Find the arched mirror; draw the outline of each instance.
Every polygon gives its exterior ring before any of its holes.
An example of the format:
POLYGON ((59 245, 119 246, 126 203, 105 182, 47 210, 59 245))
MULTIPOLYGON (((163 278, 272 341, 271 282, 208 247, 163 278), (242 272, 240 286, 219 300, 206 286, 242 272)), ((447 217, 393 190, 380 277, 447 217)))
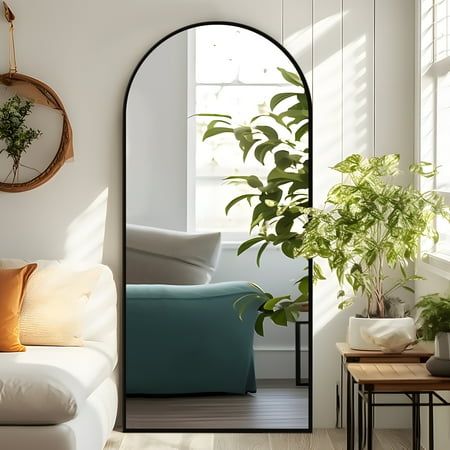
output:
POLYGON ((188 26, 169 35, 153 46, 134 70, 126 95, 124 116, 125 207, 124 216, 124 328, 125 364, 124 385, 125 427, 129 430, 311 430, 311 290, 309 261, 295 259, 295 234, 302 225, 301 209, 311 204, 311 99, 304 75, 290 54, 273 39, 254 29, 234 23, 212 22, 188 26))

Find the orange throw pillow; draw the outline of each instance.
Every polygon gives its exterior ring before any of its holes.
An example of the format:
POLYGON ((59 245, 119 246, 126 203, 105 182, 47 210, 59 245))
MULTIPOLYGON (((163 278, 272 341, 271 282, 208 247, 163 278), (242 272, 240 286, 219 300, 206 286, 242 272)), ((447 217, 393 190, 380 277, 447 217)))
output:
POLYGON ((37 268, 37 264, 30 264, 18 269, 0 269, 0 351, 5 352, 21 352, 26 350, 20 341, 19 322, 21 308, 27 281, 33 272, 37 268))

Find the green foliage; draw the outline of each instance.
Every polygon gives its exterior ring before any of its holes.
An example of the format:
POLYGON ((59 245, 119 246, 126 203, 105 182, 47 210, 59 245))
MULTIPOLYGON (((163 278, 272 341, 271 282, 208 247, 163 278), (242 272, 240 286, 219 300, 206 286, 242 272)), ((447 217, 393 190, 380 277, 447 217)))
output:
MULTIPOLYGON (((436 241, 439 237, 433 224, 437 215, 450 221, 450 212, 442 197, 435 192, 421 192, 413 187, 396 184, 395 179, 399 174, 399 155, 393 154, 369 158, 354 153, 332 168, 343 175, 344 180, 330 189, 323 209, 310 207, 308 195, 309 181, 308 149, 301 146, 299 141, 309 129, 307 100, 302 88, 299 93, 288 92, 274 96, 270 103, 272 111, 252 118, 248 124, 232 125, 232 118, 226 117, 227 129, 218 133, 230 133, 238 143, 245 160, 252 151, 258 161, 269 168, 267 179, 261 179, 254 175, 228 177, 228 180, 239 180, 250 188, 251 192, 233 199, 227 206, 227 212, 236 204, 244 200, 251 202, 253 211, 249 231, 257 230, 257 235, 244 242, 238 250, 239 255, 254 245, 263 245, 257 255, 258 263, 267 245, 280 246, 283 253, 290 258, 325 258, 343 286, 348 285, 353 293, 348 297, 343 289, 338 292, 339 309, 352 304, 355 297, 365 297, 369 317, 384 317, 386 296, 401 288, 412 291, 410 284, 421 277, 407 274, 407 265, 417 257, 421 237, 428 237, 436 241), (291 103, 294 98, 295 103, 287 108, 281 108, 287 101, 291 103), (269 166, 266 160, 268 154, 274 155, 269 166)), ((267 292, 257 320, 257 332, 262 333, 262 323, 268 316, 274 323, 282 325, 295 320, 303 303, 308 301, 307 278, 303 277, 298 281, 300 296, 294 299, 284 296, 273 299, 267 292)), ((430 178, 436 175, 436 169, 430 163, 420 162, 409 167, 410 173, 430 178)), ((300 86, 298 76, 280 69, 283 77, 295 86, 300 86)), ((313 263, 313 282, 325 278, 319 264, 313 263)), ((216 124, 213 120, 206 131, 214 129, 216 124)))
MULTIPOLYGON (((420 237, 427 237, 437 241, 439 237, 434 226, 435 216, 441 216, 450 222, 450 212, 442 197, 432 191, 423 193, 411 186, 396 185, 394 181, 399 172, 399 155, 391 154, 379 157, 365 158, 355 153, 332 168, 343 174, 347 180, 330 188, 324 209, 309 208, 300 206, 294 210, 298 213, 292 221, 289 214, 291 206, 278 205, 274 213, 270 206, 259 207, 259 236, 252 238, 253 242, 270 242, 281 247, 286 256, 311 258, 320 257, 326 259, 331 269, 335 271, 341 285, 347 284, 352 289, 352 296, 347 297, 344 290, 338 291, 339 308, 343 309, 352 304, 355 297, 360 295, 366 298, 368 315, 372 317, 385 317, 385 298, 399 288, 412 291, 410 283, 423 277, 407 274, 407 264, 418 256, 420 237), (294 220, 300 221, 303 227, 299 232, 291 232, 294 220)), ((428 162, 410 166, 410 172, 429 177, 436 175, 436 171, 428 162)), ((313 263, 313 280, 317 281, 325 278, 319 264, 313 263)), ((245 250, 249 241, 245 241, 241 247, 245 250)))
MULTIPOLYGON (((253 209, 250 230, 259 229, 259 235, 244 242, 238 249, 238 255, 255 245, 260 245, 257 255, 257 263, 259 267, 261 258, 268 245, 280 245, 288 255, 298 233, 291 230, 295 223, 306 219, 303 209, 309 206, 309 198, 308 194, 309 182, 308 147, 300 142, 308 131, 309 127, 308 100, 300 78, 297 74, 278 68, 282 77, 292 85, 290 92, 280 93, 273 96, 268 103, 270 109, 267 113, 258 115, 252 118, 245 124, 233 124, 232 116, 217 114, 197 114, 201 116, 211 116, 212 118, 203 134, 203 140, 222 134, 228 134, 236 140, 241 151, 244 162, 251 153, 261 165, 266 165, 270 154, 274 166, 268 173, 267 178, 263 179, 255 175, 226 177, 226 181, 243 183, 255 191, 248 194, 241 195, 230 201, 226 208, 227 215, 233 206, 244 200, 250 203, 253 209)), ((257 333, 263 336, 263 321, 268 318, 278 325, 286 326, 288 322, 295 321, 302 305, 308 301, 308 279, 303 277, 301 293, 295 300, 287 296, 275 297, 261 290, 256 299, 264 302, 259 309, 259 313, 255 326, 257 333)), ((235 304, 241 315, 247 302, 252 302, 253 298, 247 297, 235 304)))
MULTIPOLYGON (((423 278, 407 274, 406 269, 409 262, 418 256, 420 237, 427 237, 437 241, 438 235, 434 226, 434 218, 439 215, 450 221, 450 210, 445 204, 444 199, 434 192, 423 193, 411 186, 401 186, 394 183, 395 178, 399 173, 399 155, 391 154, 379 157, 365 158, 355 153, 332 168, 344 174, 349 182, 344 182, 332 187, 328 194, 325 209, 310 209, 308 213, 310 218, 309 222, 305 225, 301 244, 298 249, 298 253, 306 257, 321 257, 326 259, 331 269, 335 271, 341 284, 347 283, 352 289, 354 295, 361 295, 367 298, 369 316, 384 317, 385 307, 385 297, 399 288, 411 289, 409 283, 423 278)), ((420 163, 410 167, 410 172, 425 176, 437 173, 428 163, 420 163), (427 173, 421 173, 423 167, 428 167, 427 173)), ((350 299, 346 299, 341 306, 346 307, 350 299)))
POLYGON ((0 154, 4 152, 12 159, 13 163, 12 168, 6 179, 13 173, 12 183, 17 180, 20 166, 24 166, 20 162, 23 155, 30 146, 32 142, 42 134, 40 130, 36 130, 26 126, 25 122, 26 118, 30 113, 33 105, 32 101, 22 100, 19 96, 15 95, 7 100, 0 109, 0 139, 4 141, 6 147, 0 150, 0 154))
POLYGON ((450 332, 450 296, 444 297, 437 293, 423 296, 415 306, 420 310, 418 335, 425 340, 433 340, 438 332, 450 332))

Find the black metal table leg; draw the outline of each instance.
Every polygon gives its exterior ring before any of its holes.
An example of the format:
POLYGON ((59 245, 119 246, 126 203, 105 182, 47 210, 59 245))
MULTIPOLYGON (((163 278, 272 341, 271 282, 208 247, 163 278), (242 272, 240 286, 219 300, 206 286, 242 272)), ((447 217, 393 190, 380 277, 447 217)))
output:
POLYGON ((345 371, 344 362, 344 358, 341 354, 341 364, 340 383, 340 428, 344 427, 343 426, 343 401, 344 403, 343 387, 344 369, 345 371))
POLYGON ((352 377, 349 371, 347 371, 347 400, 346 404, 347 412, 347 450, 354 450, 354 439, 353 426, 354 406, 352 393, 353 391, 353 382, 352 377))
POLYGON ((301 383, 301 359, 300 361, 301 356, 300 341, 301 340, 300 335, 300 325, 298 321, 295 324, 295 354, 296 380, 296 384, 298 387, 301 383))
POLYGON ((351 423, 352 445, 352 449, 356 448, 355 447, 355 400, 354 396, 355 392, 355 383, 352 376, 351 378, 351 384, 350 388, 351 390, 350 395, 352 412, 351 419, 351 423))
POLYGON ((421 450, 421 409, 420 407, 421 395, 422 394, 418 393, 416 398, 417 404, 417 450, 421 450))
POLYGON ((433 393, 431 392, 428 394, 429 398, 429 427, 428 425, 429 431, 429 449, 427 450, 434 450, 434 427, 433 406, 434 408, 433 401, 433 393))
POLYGON ((420 422, 420 393, 411 393, 412 405, 412 450, 420 450, 420 440, 421 435, 420 430, 421 425, 420 422))
POLYGON ((358 402, 358 450, 362 450, 362 431, 363 427, 362 418, 362 406, 363 401, 362 396, 362 392, 361 385, 358 384, 357 392, 358 402))
POLYGON ((416 450, 416 415, 417 413, 415 401, 415 394, 411 394, 412 410, 412 450, 416 450))
POLYGON ((336 417, 335 428, 340 428, 339 423, 339 418, 341 406, 341 398, 339 392, 339 386, 340 385, 336 384, 336 396, 335 403, 336 401, 335 408, 336 406, 335 413, 336 417))
POLYGON ((373 428, 374 424, 373 415, 373 395, 372 388, 370 385, 367 389, 367 406, 368 410, 367 417, 367 449, 369 450, 373 450, 373 428))

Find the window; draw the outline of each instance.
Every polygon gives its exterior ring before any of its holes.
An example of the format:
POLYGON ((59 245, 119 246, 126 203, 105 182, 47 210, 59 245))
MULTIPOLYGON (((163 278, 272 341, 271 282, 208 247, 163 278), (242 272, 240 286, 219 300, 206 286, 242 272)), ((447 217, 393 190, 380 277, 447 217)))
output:
MULTIPOLYGON (((439 175, 433 180, 421 181, 423 190, 433 189, 442 195, 450 206, 450 0, 421 0, 420 29, 420 122, 419 126, 420 132, 420 150, 419 159, 432 162, 439 167, 439 175)), ((435 223, 441 239, 436 246, 429 243, 424 244, 424 251, 432 254, 432 259, 439 259, 443 262, 448 261, 450 268, 450 226, 446 221, 439 218, 435 223)))
MULTIPOLYGON (((286 56, 264 38, 250 31, 217 25, 213 27, 199 27, 190 31, 188 41, 188 92, 194 93, 188 100, 188 108, 189 116, 196 113, 219 113, 232 115, 235 122, 246 124, 251 117, 268 112, 268 102, 274 94, 285 91, 287 85, 276 67, 282 67, 290 71, 296 71, 286 56)), ((253 174, 265 177, 265 168, 250 156, 243 162, 242 154, 232 135, 226 133, 202 143, 202 135, 210 118, 195 116, 189 118, 188 133, 188 199, 189 205, 188 230, 193 231, 221 231, 225 241, 242 241, 248 236, 251 213, 251 208, 246 202, 241 202, 230 210, 229 214, 225 216, 225 206, 235 197, 249 191, 248 186, 240 184, 231 184, 224 182, 224 178, 231 175, 253 174)))

